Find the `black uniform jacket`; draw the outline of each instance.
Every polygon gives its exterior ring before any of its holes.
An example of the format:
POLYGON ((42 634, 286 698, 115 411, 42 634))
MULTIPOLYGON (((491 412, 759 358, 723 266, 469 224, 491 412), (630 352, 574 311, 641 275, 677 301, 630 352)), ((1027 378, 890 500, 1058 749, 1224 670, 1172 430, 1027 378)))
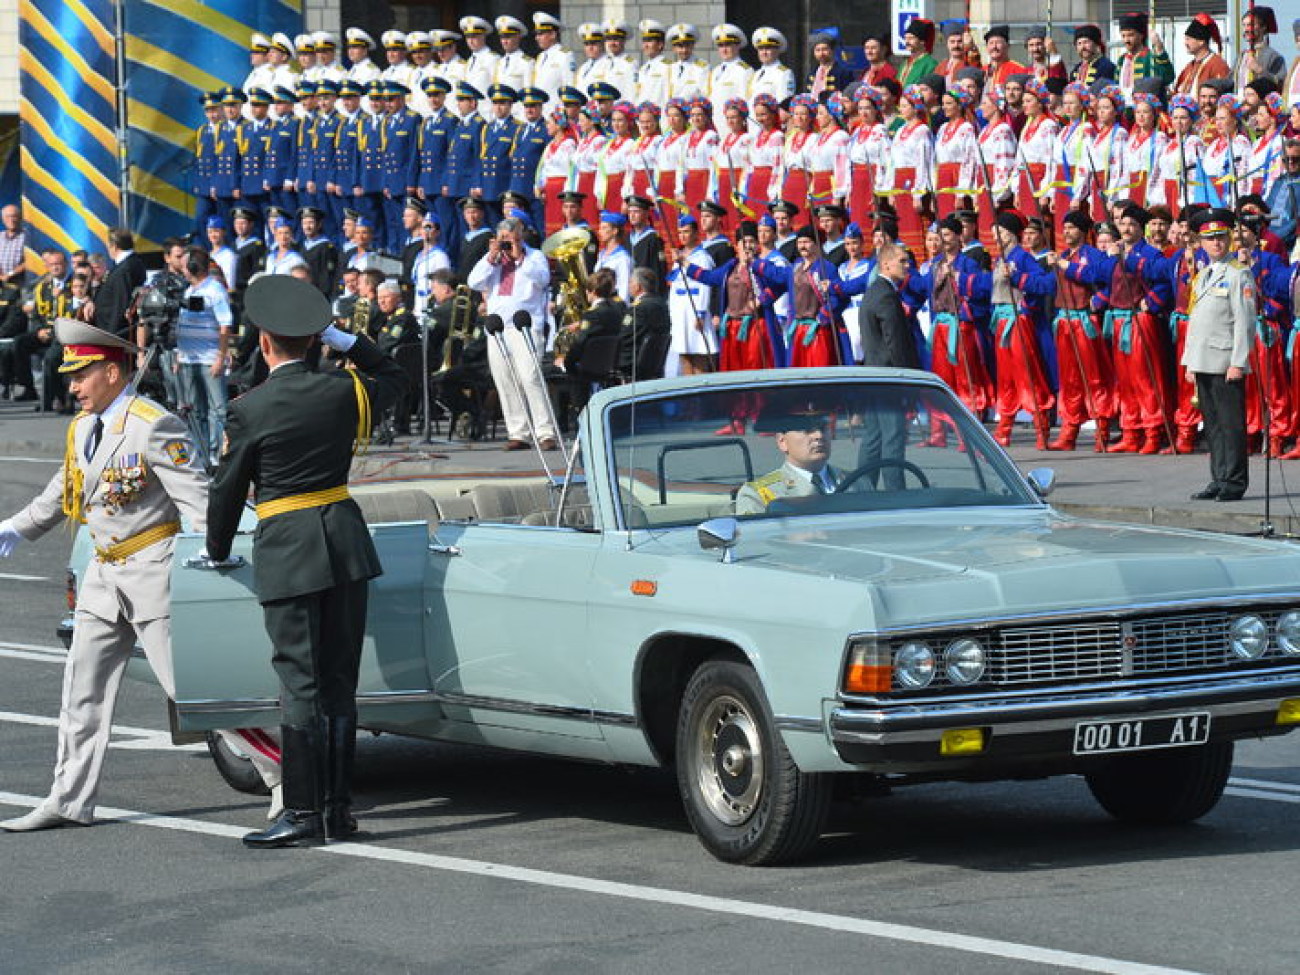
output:
POLYGON ((872 282, 865 295, 860 310, 859 321, 864 359, 863 364, 870 366, 888 366, 919 369, 919 360, 907 317, 897 287, 882 275, 872 282))
MULTIPOLYGON (((340 370, 315 371, 301 361, 277 367, 265 382, 230 403, 226 431, 228 446, 211 484, 208 509, 207 552, 216 560, 227 557, 251 483, 258 503, 345 485, 348 481, 358 417, 357 396, 350 373, 340 370)), ((358 505, 353 500, 283 513, 259 522, 254 539, 254 587, 262 603, 329 589, 337 584, 374 578, 382 569, 358 505)), ((373 415, 378 417, 402 389, 405 379, 400 367, 362 335, 347 355, 363 374, 373 415)))

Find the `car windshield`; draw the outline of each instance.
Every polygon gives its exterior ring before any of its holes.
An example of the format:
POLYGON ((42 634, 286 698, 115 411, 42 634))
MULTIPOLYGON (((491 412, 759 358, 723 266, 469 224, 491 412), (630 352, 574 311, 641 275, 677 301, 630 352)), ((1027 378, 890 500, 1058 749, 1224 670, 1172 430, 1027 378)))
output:
POLYGON ((617 479, 622 525, 633 528, 694 524, 711 517, 773 518, 855 511, 888 511, 923 508, 1025 505, 1038 501, 986 432, 943 387, 884 380, 860 379, 716 388, 613 404, 607 412, 608 436, 617 479))

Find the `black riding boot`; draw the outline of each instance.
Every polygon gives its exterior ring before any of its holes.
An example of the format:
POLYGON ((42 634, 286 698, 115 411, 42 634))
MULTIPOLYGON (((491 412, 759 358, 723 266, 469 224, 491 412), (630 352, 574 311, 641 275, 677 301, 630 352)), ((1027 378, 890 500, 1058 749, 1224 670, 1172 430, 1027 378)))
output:
POLYGON ((272 848, 317 845, 325 839, 322 811, 323 805, 325 744, 319 722, 311 727, 282 726, 282 766, 284 810, 275 822, 265 830, 249 833, 243 837, 244 844, 253 848, 272 848))
POLYGON ((342 841, 357 833, 359 827, 351 811, 351 779, 354 756, 357 725, 355 717, 327 717, 325 721, 327 736, 327 774, 325 792, 325 814, 324 825, 327 841, 342 841))

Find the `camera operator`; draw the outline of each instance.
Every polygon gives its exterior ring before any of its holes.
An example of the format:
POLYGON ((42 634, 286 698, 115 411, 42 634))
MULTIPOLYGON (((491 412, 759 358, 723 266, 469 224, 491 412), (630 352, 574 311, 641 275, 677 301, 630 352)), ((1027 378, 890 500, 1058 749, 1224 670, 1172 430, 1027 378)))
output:
POLYGON ((186 252, 184 271, 189 284, 183 295, 177 323, 177 374, 183 399, 188 406, 188 418, 197 448, 208 463, 215 464, 220 455, 228 402, 226 370, 228 345, 233 332, 233 319, 227 291, 221 281, 210 275, 210 255, 200 247, 189 247, 186 252))
MULTIPOLYGON (((170 237, 164 240, 162 250, 164 266, 141 291, 136 306, 136 321, 135 342, 143 350, 153 345, 157 347, 156 356, 168 403, 179 411, 183 406, 176 374, 176 326, 181 300, 189 283, 185 275, 186 242, 180 237, 170 237)), ((145 352, 138 356, 138 367, 143 365, 145 352)))

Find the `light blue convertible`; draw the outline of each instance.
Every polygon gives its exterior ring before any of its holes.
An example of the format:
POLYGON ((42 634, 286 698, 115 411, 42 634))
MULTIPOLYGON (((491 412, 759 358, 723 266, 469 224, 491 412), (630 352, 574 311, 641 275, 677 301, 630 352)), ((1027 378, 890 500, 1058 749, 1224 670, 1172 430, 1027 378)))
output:
MULTIPOLYGON (((364 728, 610 763, 675 766, 685 809, 704 846, 720 859, 757 865, 792 860, 817 840, 838 781, 879 787, 921 780, 1006 778, 1081 773, 1104 808, 1123 820, 1172 824, 1205 815, 1223 793, 1236 739, 1285 733, 1300 723, 1300 553, 1286 543, 1076 520, 1047 506, 1048 473, 1024 477, 944 386, 929 374, 862 369, 717 374, 619 387, 596 394, 581 420, 580 449, 563 478, 502 476, 468 485, 436 479, 352 485, 372 527, 386 572, 374 585, 359 699, 364 728), (824 478, 794 463, 816 437, 824 478)), ((181 537, 173 580, 177 732, 277 723, 275 678, 248 567, 224 571, 182 566, 203 539, 181 537)), ((242 535, 234 551, 251 559, 251 535, 242 535)))

